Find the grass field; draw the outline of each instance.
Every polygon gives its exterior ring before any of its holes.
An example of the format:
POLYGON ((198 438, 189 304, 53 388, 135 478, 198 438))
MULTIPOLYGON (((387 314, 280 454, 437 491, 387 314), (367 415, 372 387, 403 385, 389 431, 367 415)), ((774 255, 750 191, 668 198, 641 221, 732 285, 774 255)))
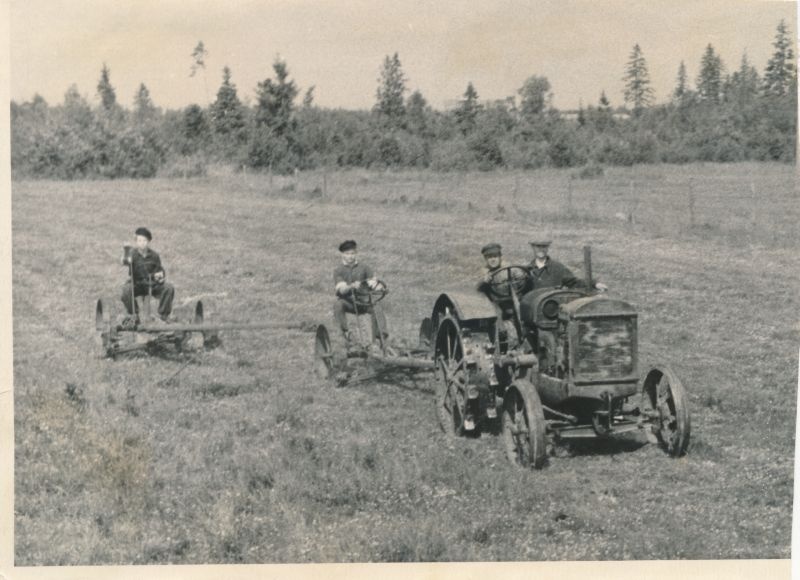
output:
POLYGON ((800 301, 800 213, 792 166, 743 164, 613 169, 594 179, 581 179, 572 171, 470 174, 344 172, 280 177, 236 175, 186 181, 18 182, 13 184, 13 263, 15 402, 15 552, 17 565, 200 563, 789 558, 800 301), (510 261, 528 261, 528 239, 551 236, 553 255, 579 270, 583 244, 592 243, 595 273, 619 296, 638 307, 641 363, 670 363, 690 393, 694 437, 687 457, 671 460, 654 446, 610 445, 561 450, 541 472, 519 470, 506 462, 497 437, 449 440, 437 428, 431 388, 424 376, 331 389, 310 372, 314 324, 329 321, 337 243, 351 237, 360 241, 362 260, 373 263, 391 288, 386 310, 393 335, 411 340, 439 291, 472 287, 480 265, 479 247, 489 241, 501 242, 510 261), (296 322, 309 331, 224 333, 222 347, 208 352, 165 385, 181 362, 157 357, 133 357, 115 362, 93 359, 94 302, 98 296, 116 296, 126 274, 117 259, 136 226, 148 224, 180 302, 206 294, 215 320, 296 322))

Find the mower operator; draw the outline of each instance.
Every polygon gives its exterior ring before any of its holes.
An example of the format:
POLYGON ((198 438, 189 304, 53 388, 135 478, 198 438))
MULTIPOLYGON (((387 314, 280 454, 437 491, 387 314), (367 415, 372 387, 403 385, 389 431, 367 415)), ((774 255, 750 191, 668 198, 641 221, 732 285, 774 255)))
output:
MULTIPOLYGON (((535 289, 554 287, 585 288, 586 283, 583 279, 577 278, 567 266, 551 258, 548 253, 551 241, 533 241, 529 243, 533 249, 534 257, 529 266, 535 289)), ((608 288, 605 284, 593 280, 593 288, 605 292, 608 288)))
POLYGON ((167 321, 171 313, 175 290, 171 284, 165 281, 165 272, 158 254, 148 246, 153 238, 151 233, 146 227, 139 227, 135 232, 136 239, 134 248, 126 244, 122 261, 123 265, 129 266, 133 281, 132 289, 130 276, 122 288, 121 299, 129 315, 133 315, 135 311, 135 297, 150 294, 159 300, 158 313, 161 319, 167 321))
POLYGON ((379 305, 367 306, 354 303, 354 297, 358 296, 358 292, 365 285, 371 290, 377 289, 379 283, 371 267, 358 261, 356 241, 347 240, 339 245, 341 264, 334 269, 334 290, 336 297, 334 304, 334 315, 349 349, 353 344, 353 337, 348 327, 346 314, 368 314, 374 312, 372 331, 375 339, 382 336, 384 341, 388 338, 386 319, 379 305))

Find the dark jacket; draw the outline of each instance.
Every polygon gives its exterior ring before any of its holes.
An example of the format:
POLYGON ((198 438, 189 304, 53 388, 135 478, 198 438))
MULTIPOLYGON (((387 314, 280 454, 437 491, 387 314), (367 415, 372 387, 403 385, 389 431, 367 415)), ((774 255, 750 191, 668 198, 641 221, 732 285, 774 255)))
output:
POLYGON ((547 288, 552 287, 585 288, 585 280, 576 277, 568 267, 559 262, 548 257, 543 268, 538 268, 535 263, 535 260, 530 263, 530 269, 535 289, 547 288))
MULTIPOLYGON (((374 278, 374 273, 371 267, 365 264, 357 263, 351 266, 341 264, 335 268, 333 276, 334 280, 334 287, 341 282, 348 284, 358 281, 364 282, 370 279, 374 278)), ((350 294, 350 290, 342 294, 337 291, 337 295, 346 296, 350 294)))
MULTIPOLYGON (((142 255, 138 249, 133 249, 130 254, 130 258, 132 262, 134 283, 135 287, 147 287, 149 278, 159 272, 165 273, 158 253, 151 249, 148 249, 147 255, 142 255)), ((127 265, 129 263, 123 262, 127 265)))

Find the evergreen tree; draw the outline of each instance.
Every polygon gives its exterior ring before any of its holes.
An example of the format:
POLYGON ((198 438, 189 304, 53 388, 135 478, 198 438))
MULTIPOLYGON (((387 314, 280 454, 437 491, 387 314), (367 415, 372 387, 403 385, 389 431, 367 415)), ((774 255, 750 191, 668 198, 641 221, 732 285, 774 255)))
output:
POLYGON ((750 64, 746 53, 743 53, 739 69, 730 76, 725 84, 724 94, 727 101, 734 102, 740 106, 743 106, 754 102, 759 93, 760 80, 757 70, 750 64))
POLYGON ((470 134, 475 127, 476 118, 482 106, 478 103, 478 94, 471 82, 469 82, 459 106, 455 109, 454 114, 460 129, 464 135, 470 134))
POLYGON ((679 67, 677 76, 675 89, 673 90, 672 97, 673 103, 680 105, 685 104, 691 96, 691 90, 689 86, 688 77, 684 61, 681 61, 679 67))
POLYGON ((713 103, 719 103, 722 93, 723 65, 721 59, 716 53, 712 45, 710 43, 706 49, 701 60, 700 71, 696 83, 698 95, 701 100, 713 103))
POLYGON ((551 95, 550 92, 551 87, 548 78, 534 75, 526 79, 523 85, 518 92, 521 98, 520 108, 520 112, 523 118, 529 121, 532 121, 543 114, 548 107, 551 95))
POLYGON ((765 95, 772 96, 783 96, 789 94, 796 85, 796 81, 793 50, 787 27, 784 20, 780 20, 773 45, 775 50, 768 62, 764 73, 763 90, 765 95))
POLYGON ((397 128, 402 128, 405 124, 406 109, 404 103, 404 94, 406 90, 406 80, 397 52, 392 57, 386 56, 384 60, 379 79, 379 83, 376 94, 377 101, 374 110, 378 115, 381 121, 390 127, 397 128))
POLYGON ((249 163, 256 167, 266 167, 282 173, 288 172, 302 162, 298 149, 297 132, 297 121, 294 114, 294 100, 300 92, 293 81, 289 80, 289 73, 286 63, 277 56, 273 66, 275 79, 267 79, 259 83, 257 89, 257 100, 252 137, 249 149, 249 163))
POLYGON ((201 107, 196 104, 192 104, 185 109, 182 115, 181 122, 181 135, 183 138, 181 149, 182 154, 192 154, 202 149, 209 133, 209 127, 204 113, 201 107))
POLYGON ((294 107, 294 100, 299 92, 294 81, 288 80, 289 74, 286 62, 277 57, 273 64, 273 69, 275 73, 275 80, 267 79, 259 83, 257 89, 257 101, 255 117, 256 126, 262 129, 269 129, 272 134, 279 136, 285 136, 291 132, 294 107))
POLYGON ((150 120, 155 116, 156 110, 151 98, 149 91, 145 85, 142 82, 134 98, 134 116, 136 120, 140 122, 150 120))
POLYGON ((642 109, 651 105, 654 99, 654 92, 650 85, 649 70, 648 72, 647 64, 640 47, 637 42, 633 48, 627 64, 626 73, 623 79, 625 83, 624 98, 625 102, 632 104, 633 110, 635 114, 640 113, 642 109))
POLYGON ((238 97, 236 87, 231 81, 231 70, 226 65, 223 69, 223 78, 222 83, 217 92, 216 100, 210 107, 211 122, 215 134, 224 136, 241 134, 245 126, 244 113, 242 104, 238 97))
POLYGON ((105 62, 101 71, 101 76, 97 86, 97 93, 101 101, 101 105, 104 110, 109 111, 116 107, 116 94, 114 89, 110 82, 110 72, 105 62))

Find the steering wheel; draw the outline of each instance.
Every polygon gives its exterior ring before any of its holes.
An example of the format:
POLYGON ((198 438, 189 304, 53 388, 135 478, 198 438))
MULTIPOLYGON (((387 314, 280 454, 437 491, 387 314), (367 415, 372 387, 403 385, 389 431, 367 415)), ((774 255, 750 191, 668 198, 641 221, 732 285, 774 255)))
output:
POLYGON ((490 273, 489 288, 491 293, 495 296, 503 298, 511 297, 511 287, 517 295, 521 294, 531 287, 532 277, 527 267, 516 265, 502 267, 490 273))
POLYGON ((388 293, 388 288, 384 281, 376 280, 376 284, 375 288, 369 288, 366 283, 366 281, 362 281, 359 287, 353 290, 353 299, 357 306, 370 306, 375 304, 382 300, 388 293))

